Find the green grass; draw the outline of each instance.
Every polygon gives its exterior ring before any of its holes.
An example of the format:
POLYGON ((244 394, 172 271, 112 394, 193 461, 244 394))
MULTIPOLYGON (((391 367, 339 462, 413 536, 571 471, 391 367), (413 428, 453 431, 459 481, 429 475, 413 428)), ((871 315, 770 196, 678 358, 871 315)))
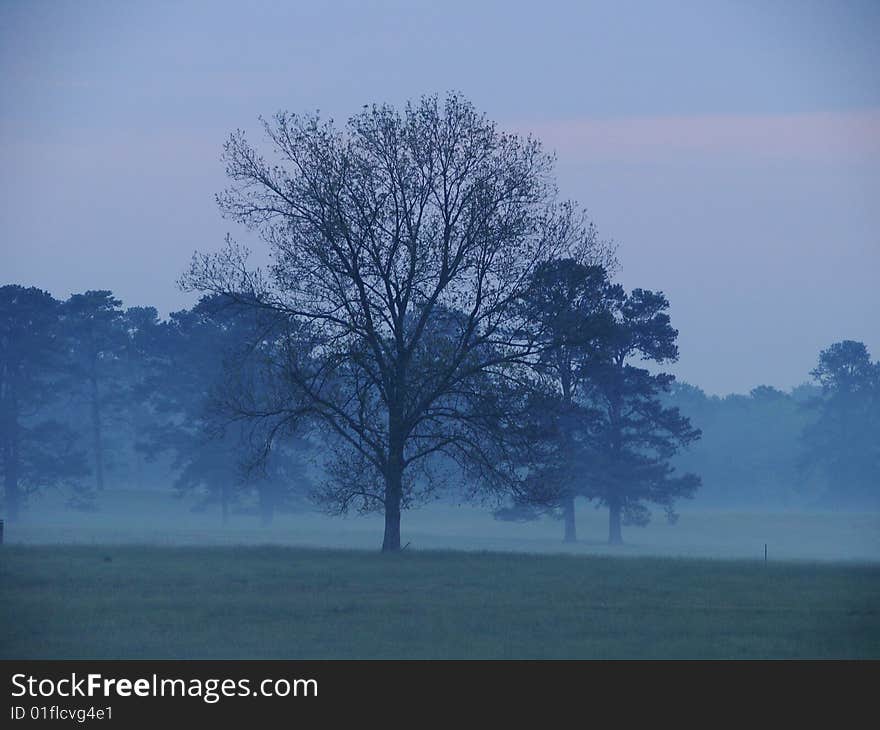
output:
POLYGON ((880 565, 749 561, 471 552, 410 551, 393 556, 363 551, 337 551, 279 547, 34 546, 5 545, 0 550, 0 656, 6 658, 305 658, 880 658, 880 565))

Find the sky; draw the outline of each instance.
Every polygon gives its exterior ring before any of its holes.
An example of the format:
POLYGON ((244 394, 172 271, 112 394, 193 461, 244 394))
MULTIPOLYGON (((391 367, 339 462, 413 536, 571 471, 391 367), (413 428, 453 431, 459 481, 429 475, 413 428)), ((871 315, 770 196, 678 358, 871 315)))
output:
POLYGON ((372 101, 399 104, 426 93, 461 92, 504 129, 537 135, 556 156, 561 193, 584 204, 603 236, 618 243, 623 285, 664 291, 679 338, 680 358, 670 371, 712 394, 746 392, 761 383, 787 389, 807 380, 820 350, 841 339, 860 339, 880 357, 880 2, 709 2, 455 2, 80 2, 3 0, 0 4, 0 283, 33 284, 61 298, 86 289, 111 289, 128 305, 154 305, 164 314, 195 302, 175 285, 194 251, 219 248, 226 232, 258 249, 260 243, 219 215, 213 196, 226 186, 220 152, 228 133, 240 127, 259 139, 259 115, 317 110, 342 122, 372 101))

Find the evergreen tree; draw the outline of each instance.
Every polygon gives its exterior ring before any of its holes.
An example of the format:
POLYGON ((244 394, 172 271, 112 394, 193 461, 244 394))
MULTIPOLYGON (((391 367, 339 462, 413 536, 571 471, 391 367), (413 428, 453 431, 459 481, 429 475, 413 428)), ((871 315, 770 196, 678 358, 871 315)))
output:
POLYGON ((174 312, 150 344, 155 361, 143 384, 156 417, 154 424, 145 430, 140 449, 153 457, 164 452, 172 456, 172 467, 177 473, 174 485, 182 493, 202 494, 201 508, 218 503, 225 524, 233 506, 253 489, 257 493, 258 511, 263 525, 271 522, 275 510, 289 505, 294 498, 302 495, 307 487, 305 472, 290 443, 282 444, 267 459, 252 459, 254 447, 248 422, 230 418, 225 403, 230 397, 230 383, 247 376, 244 364, 261 345, 271 346, 271 336, 260 342, 262 331, 254 311, 222 296, 204 297, 194 309, 174 312), (259 468, 249 468, 257 461, 259 468))
POLYGON ((816 412, 816 420, 804 429, 802 466, 805 471, 821 474, 829 489, 828 500, 839 504, 876 506, 880 499, 880 362, 872 362, 866 346, 861 342, 846 340, 834 344, 820 353, 818 366, 810 373, 822 390, 821 396, 811 401, 810 407, 816 412))
POLYGON ((64 327, 71 353, 71 390, 81 394, 88 406, 94 478, 96 488, 99 492, 105 488, 107 416, 124 396, 124 364, 123 356, 127 343, 121 301, 115 298, 110 291, 88 291, 70 297, 64 305, 64 327))
POLYGON ((74 503, 79 507, 85 498, 80 479, 88 472, 83 455, 76 449, 76 433, 56 417, 59 378, 66 364, 59 326, 60 304, 45 291, 8 284, 0 289, 0 470, 3 476, 5 513, 11 522, 18 519, 27 495, 44 487, 65 486, 72 489, 74 503))
POLYGON ((604 267, 580 263, 571 259, 558 259, 543 264, 536 272, 524 305, 536 331, 536 337, 543 345, 535 368, 541 380, 541 389, 533 393, 530 423, 535 432, 535 441, 544 441, 547 448, 530 475, 533 497, 555 490, 559 496, 551 501, 551 508, 561 510, 564 523, 564 542, 576 541, 575 498, 585 492, 579 464, 587 457, 597 420, 596 410, 584 397, 592 369, 598 362, 603 340, 610 334, 613 323, 610 313, 610 302, 622 295, 622 290, 609 282, 604 267))
POLYGON ((671 461, 677 452, 697 440, 701 434, 676 408, 664 406, 660 399, 675 379, 669 374, 652 372, 635 364, 642 360, 659 364, 676 361, 678 352, 675 342, 678 333, 671 326, 667 312, 668 302, 662 294, 636 288, 628 296, 619 291, 612 303, 613 326, 604 342, 601 360, 591 367, 585 397, 597 411, 598 418, 590 451, 582 466, 586 479, 586 494, 609 509, 609 543, 622 543, 621 524, 644 525, 650 520, 647 504, 658 504, 664 507, 670 520, 675 520, 674 503, 676 499, 691 497, 701 482, 698 476, 690 473, 678 475, 671 461))

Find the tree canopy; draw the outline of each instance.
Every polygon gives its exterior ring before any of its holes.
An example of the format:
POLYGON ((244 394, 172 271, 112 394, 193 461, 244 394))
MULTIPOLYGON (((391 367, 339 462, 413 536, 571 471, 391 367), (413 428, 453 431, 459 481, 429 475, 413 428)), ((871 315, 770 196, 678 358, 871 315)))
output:
POLYGON ((358 465, 358 480, 338 482, 326 491, 343 509, 354 500, 363 508, 378 507, 385 513, 384 550, 400 550, 400 513, 414 495, 410 473, 429 456, 443 453, 481 481, 494 484, 511 478, 500 436, 506 434, 495 399, 536 352, 536 345, 517 305, 539 264, 561 256, 597 261, 609 257, 592 227, 572 203, 559 202, 552 176, 553 160, 536 140, 503 133, 462 98, 452 94, 444 100, 428 96, 400 110, 377 104, 352 117, 343 130, 317 117, 280 113, 263 127, 275 158, 270 163, 239 131, 231 136, 224 150, 231 187, 217 198, 225 215, 261 232, 274 262, 266 271, 249 270, 245 251, 230 241, 221 253, 197 255, 183 282, 188 289, 234 297, 284 316, 297 338, 297 354, 282 363, 287 392, 270 406, 253 410, 281 420, 311 418, 336 438, 335 462, 358 465))
POLYGON ((880 362, 872 362, 867 347, 861 342, 846 340, 833 344, 820 353, 818 365, 810 373, 821 390, 821 396, 811 401, 810 406, 817 416, 806 428, 803 435, 802 469, 807 473, 820 473, 827 482, 837 501, 853 504, 868 503, 875 505, 880 503, 880 400, 880 362))
POLYGON ((0 288, 0 466, 4 481, 4 502, 9 519, 17 520, 26 497, 39 489, 54 486, 69 486, 77 498, 83 487, 82 479, 88 472, 83 453, 77 446, 77 433, 54 414, 61 390, 56 387, 67 366, 60 318, 61 304, 49 294, 37 288, 8 285, 0 288))

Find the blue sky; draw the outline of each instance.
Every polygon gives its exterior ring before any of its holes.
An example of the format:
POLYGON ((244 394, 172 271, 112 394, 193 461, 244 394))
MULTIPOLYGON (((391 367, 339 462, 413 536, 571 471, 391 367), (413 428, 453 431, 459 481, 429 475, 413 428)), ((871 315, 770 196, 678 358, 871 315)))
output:
POLYGON ((821 348, 843 338, 861 339, 880 358, 880 71, 880 2, 484 2, 194 3, 53 2, 8 0, 0 5, 0 251, 4 281, 38 285, 61 297, 90 288, 111 288, 129 304, 155 304, 164 312, 192 303, 174 284, 194 249, 217 248, 227 230, 245 241, 248 237, 219 217, 212 196, 225 185, 219 152, 227 133, 238 127, 258 133, 257 115, 317 109, 340 120, 372 101, 399 103, 422 94, 458 89, 504 128, 534 133, 559 154, 558 175, 563 193, 584 203, 603 234, 619 243, 623 284, 666 291, 681 338, 677 375, 714 393, 743 392, 761 383, 787 388, 805 380, 821 348))

